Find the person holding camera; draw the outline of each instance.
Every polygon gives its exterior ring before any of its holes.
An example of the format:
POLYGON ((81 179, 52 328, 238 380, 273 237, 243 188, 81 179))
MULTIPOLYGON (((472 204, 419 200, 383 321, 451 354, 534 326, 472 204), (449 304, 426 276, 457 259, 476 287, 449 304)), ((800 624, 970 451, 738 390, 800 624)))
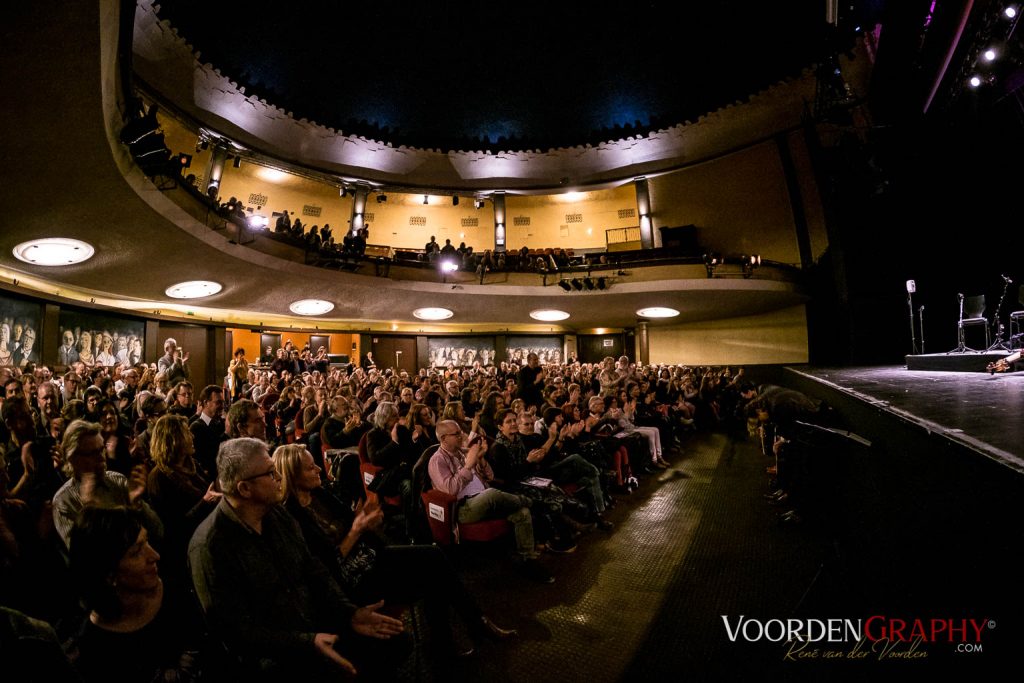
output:
POLYGON ((158 361, 158 373, 165 373, 168 388, 173 387, 177 382, 189 379, 190 371, 187 365, 189 358, 189 353, 178 348, 175 338, 168 338, 164 344, 165 354, 158 361))

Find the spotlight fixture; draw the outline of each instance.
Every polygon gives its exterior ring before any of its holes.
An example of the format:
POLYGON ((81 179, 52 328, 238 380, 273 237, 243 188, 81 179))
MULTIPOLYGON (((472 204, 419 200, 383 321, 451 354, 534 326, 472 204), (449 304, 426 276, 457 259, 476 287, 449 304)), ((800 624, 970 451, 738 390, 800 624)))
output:
POLYGON ((460 199, 458 195, 454 195, 452 198, 452 205, 454 206, 458 206, 459 204, 460 199))
POLYGON ((479 209, 483 208, 485 201, 479 198, 474 200, 474 208, 479 209))
POLYGON ((379 193, 381 194, 378 194, 376 199, 378 203, 383 203, 387 202, 387 195, 383 193, 379 193))
POLYGON ((241 157, 236 156, 233 161, 233 167, 237 169, 238 168, 240 168, 241 164, 241 157))
POLYGON ((588 277, 583 280, 583 283, 588 291, 593 291, 595 287, 595 283, 593 279, 588 277))
POLYGON ((458 264, 452 261, 443 261, 440 265, 441 270, 444 272, 453 272, 458 270, 458 264))
POLYGON ((578 291, 582 291, 583 287, 583 282, 579 279, 575 278, 571 280, 572 287, 578 291))
POLYGON ((1011 19, 1015 18, 1017 15, 1017 8, 1011 5, 1005 8, 1003 13, 1006 18, 1011 19))
POLYGON ((991 48, 985 50, 982 54, 982 59, 986 62, 991 62, 995 60, 998 55, 995 49, 991 48))
POLYGON ((570 281, 562 279, 558 282, 558 286, 565 290, 567 292, 572 292, 572 286, 570 281))
POLYGON ((192 155, 184 153, 179 153, 177 156, 177 161, 181 169, 190 168, 192 161, 192 155))
POLYGON ((347 188, 343 185, 339 190, 339 196, 344 198, 347 194, 347 188))
POLYGON ((968 80, 968 83, 971 88, 978 88, 982 84, 982 80, 980 76, 976 75, 972 75, 968 80))
POLYGON ((607 282, 605 277, 598 277, 597 280, 597 290, 603 290, 607 289, 607 282))
POLYGON ((706 269, 708 278, 714 278, 715 269, 723 262, 720 256, 712 252, 704 253, 704 262, 706 269))
POLYGON ((267 229, 269 222, 267 217, 259 214, 250 215, 247 220, 248 226, 252 229, 267 229))
POLYGON ((761 259, 760 255, 755 254, 748 256, 744 255, 742 258, 743 276, 745 278, 749 278, 753 275, 753 270, 761 265, 761 259))
POLYGON ((423 202, 424 205, 428 205, 429 203, 429 199, 428 195, 424 195, 423 202))

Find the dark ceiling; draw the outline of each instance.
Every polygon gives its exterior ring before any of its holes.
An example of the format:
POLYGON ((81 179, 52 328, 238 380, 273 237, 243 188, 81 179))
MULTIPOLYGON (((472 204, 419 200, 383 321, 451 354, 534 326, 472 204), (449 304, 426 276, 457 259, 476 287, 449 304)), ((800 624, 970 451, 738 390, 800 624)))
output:
MULTIPOLYGON (((652 0, 605 9, 593 2, 512 3, 448 1, 401 5, 340 2, 260 3, 238 1, 178 0, 161 4, 159 12, 210 63, 257 96, 311 120, 355 134, 397 144, 444 149, 542 149, 617 139, 694 119, 800 72, 836 46, 836 35, 825 30, 825 3, 819 0, 776 2, 728 0, 700 3, 652 0)), ((865 13, 875 12, 882 2, 842 2, 838 35, 851 38, 865 13)))

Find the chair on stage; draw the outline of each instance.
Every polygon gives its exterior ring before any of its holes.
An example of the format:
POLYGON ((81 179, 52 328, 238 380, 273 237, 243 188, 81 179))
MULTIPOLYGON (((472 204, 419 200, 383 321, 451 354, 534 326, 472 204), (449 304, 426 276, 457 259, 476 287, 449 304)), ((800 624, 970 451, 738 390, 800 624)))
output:
POLYGON ((965 346, 965 328, 979 325, 983 328, 985 335, 985 344, 983 348, 987 349, 990 345, 989 321, 984 317, 985 305, 985 295, 977 295, 965 297, 963 307, 963 319, 960 320, 958 330, 959 342, 959 346, 967 350, 975 350, 965 346))
MULTIPOLYGON (((1010 344, 1011 348, 1024 346, 1024 342, 1022 342, 1021 329, 1022 321, 1024 321, 1024 310, 1018 310, 1011 313, 1009 317, 1010 321, 1010 344)), ((1020 286, 1018 290, 1018 301, 1024 308, 1024 286, 1020 286)))

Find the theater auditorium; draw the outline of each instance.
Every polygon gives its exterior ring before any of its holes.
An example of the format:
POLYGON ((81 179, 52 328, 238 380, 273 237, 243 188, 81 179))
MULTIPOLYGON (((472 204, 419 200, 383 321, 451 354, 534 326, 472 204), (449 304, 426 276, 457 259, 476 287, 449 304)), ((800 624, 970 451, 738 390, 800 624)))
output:
POLYGON ((0 669, 7 681, 380 681, 893 680, 942 674, 1007 677, 1024 633, 1019 551, 1024 543, 1024 297, 1020 216, 1013 206, 1024 180, 1024 50, 1013 0, 648 3, 616 7, 577 2, 392 4, 97 1, 14 5, 4 25, 0 261, 0 669))

